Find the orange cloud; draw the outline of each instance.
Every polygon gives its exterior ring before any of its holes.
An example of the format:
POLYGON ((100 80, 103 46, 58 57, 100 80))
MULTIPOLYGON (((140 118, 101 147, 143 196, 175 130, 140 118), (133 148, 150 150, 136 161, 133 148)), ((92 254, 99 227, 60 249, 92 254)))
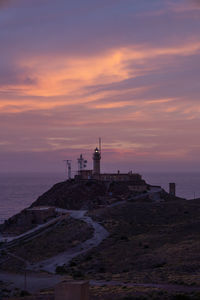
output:
MULTIPOLYGON (((200 42, 198 41, 193 43, 189 42, 182 45, 176 45, 169 47, 158 48, 144 46, 124 47, 117 49, 113 49, 104 53, 87 57, 57 56, 53 57, 49 56, 45 56, 24 58, 18 62, 20 70, 24 68, 30 72, 30 77, 36 78, 35 83, 30 85, 20 84, 22 85, 2 86, 0 91, 9 94, 9 90, 13 89, 18 96, 18 100, 14 100, 14 93, 12 92, 9 99, 1 99, 0 108, 0 112, 16 112, 32 110, 48 110, 63 106, 83 104, 90 108, 97 109, 108 109, 132 106, 144 107, 144 105, 150 105, 154 104, 159 105, 173 101, 175 100, 170 98, 162 99, 154 99, 147 101, 143 100, 137 101, 137 95, 146 89, 152 87, 130 88, 122 90, 106 89, 103 91, 98 91, 91 93, 89 87, 94 87, 100 85, 105 87, 132 78, 136 78, 157 68, 155 61, 166 57, 167 61, 176 56, 187 56, 196 54, 200 52, 200 42), (102 100, 110 97, 113 101, 102 102, 102 100), (132 95, 132 100, 126 100, 126 95, 132 95), (115 101, 115 97, 121 97, 121 100, 115 101), (134 67, 139 63, 142 67, 140 68, 134 67), (19 97, 22 96, 22 101, 19 97)), ((174 108, 167 108, 168 111, 174 111, 174 108)))
POLYGON ((131 77, 132 78, 145 74, 146 67, 148 71, 155 69, 152 64, 148 64, 148 60, 165 56, 174 56, 178 55, 184 56, 196 54, 200 51, 200 42, 188 42, 187 44, 171 46, 172 47, 158 48, 151 48, 144 46, 130 47, 114 49, 100 55, 89 57, 70 57, 66 56, 52 57, 30 57, 19 62, 20 68, 28 68, 35 79, 36 76, 38 83, 36 86, 23 86, 19 87, 25 95, 48 97, 51 96, 70 95, 74 93, 80 97, 85 87, 99 84, 99 85, 115 83, 125 80, 131 77), (137 69, 132 66, 130 68, 129 64, 134 62, 143 64, 143 69, 137 69))

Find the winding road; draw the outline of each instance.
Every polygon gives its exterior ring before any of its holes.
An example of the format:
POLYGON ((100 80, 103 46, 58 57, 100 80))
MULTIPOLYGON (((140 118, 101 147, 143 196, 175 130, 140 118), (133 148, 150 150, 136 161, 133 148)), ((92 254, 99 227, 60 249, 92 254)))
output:
MULTIPOLYGON (((66 251, 48 259, 39 262, 35 264, 31 264, 27 261, 26 283, 26 287, 29 292, 34 292, 53 287, 59 282, 65 278, 55 274, 56 267, 69 264, 71 260, 81 254, 85 253, 89 250, 97 246, 105 239, 109 236, 109 232, 100 224, 92 220, 92 218, 86 215, 87 211, 85 210, 68 210, 56 208, 58 212, 67 214, 74 218, 85 222, 94 228, 93 237, 66 251), (47 271, 49 274, 42 273, 41 271, 47 271)), ((114 286, 121 286, 119 285, 134 287, 149 287, 167 290, 168 291, 180 291, 185 292, 196 291, 200 291, 200 287, 187 287, 178 285, 147 283, 149 284, 127 283, 116 281, 90 281, 90 285, 101 286, 105 285, 114 286)), ((15 287, 22 289, 24 288, 25 279, 24 275, 0 272, 0 280, 13 283, 15 287)), ((49 226, 54 224, 47 224, 47 227, 43 226, 38 233, 37 228, 20 237, 19 242, 22 242, 28 238, 34 239, 39 234, 45 233, 49 226)), ((135 199, 138 199, 150 194, 155 196, 155 201, 159 201, 159 194, 162 189, 154 188, 144 195, 136 196, 135 199)), ((112 207, 125 203, 124 201, 120 201, 109 206, 112 207)), ((10 241, 11 243, 18 241, 16 237, 15 241, 10 241)), ((56 225, 57 222, 53 223, 56 225)), ((60 221, 59 219, 55 221, 60 221)))
MULTIPOLYGON (((84 221, 90 226, 92 226, 94 230, 93 237, 90 239, 64 252, 39 262, 35 264, 31 264, 26 260, 26 266, 27 270, 34 271, 46 271, 50 273, 55 273, 57 267, 60 266, 69 264, 71 260, 81 254, 85 253, 89 250, 97 246, 105 239, 109 236, 109 233, 103 226, 92 220, 92 217, 86 216, 87 210, 68 210, 59 208, 55 208, 57 213, 63 214, 55 219, 50 221, 16 237, 12 237, 8 239, 6 244, 0 248, 6 250, 16 245, 27 242, 34 239, 39 236, 44 234, 49 231, 54 227, 58 225, 66 216, 70 215, 72 218, 84 221)), ((147 193, 136 196, 131 200, 137 200, 141 198, 145 197, 149 194, 154 196, 156 200, 160 200, 159 194, 162 189, 158 187, 152 187, 147 193)), ((113 207, 127 202, 123 201, 120 201, 112 204, 107 207, 113 207)), ((15 256, 16 259, 22 260, 22 258, 15 256)), ((14 256, 10 253, 8 252, 9 255, 14 256)))
POLYGON ((31 266, 30 269, 34 271, 45 270, 43 271, 47 271, 50 273, 55 273, 56 268, 57 266, 68 265, 71 260, 77 256, 86 252, 94 247, 98 246, 101 242, 109 236, 109 234, 107 230, 102 226, 96 222, 93 221, 91 217, 84 215, 88 212, 85 210, 78 210, 80 211, 72 210, 61 210, 64 212, 69 213, 72 218, 81 220, 85 222, 90 226, 92 226, 94 230, 93 236, 91 239, 84 241, 86 242, 81 243, 75 247, 68 250, 55 256, 40 262, 31 266))
MULTIPOLYGON (((26 263, 26 270, 24 274, 17 274, 5 272, 0 272, 0 280, 8 282, 12 285, 21 289, 24 289, 26 280, 26 290, 32 293, 44 289, 51 288, 64 279, 63 276, 55 275, 56 267, 69 264, 72 259, 77 256, 86 252, 94 247, 98 246, 103 240, 109 236, 108 232, 103 226, 92 220, 92 217, 86 216, 87 210, 68 210, 56 208, 57 212, 64 213, 70 215, 72 218, 84 221, 90 226, 92 226, 94 230, 92 238, 66 251, 48 259, 39 262, 35 264, 31 264, 19 257, 9 252, 6 252, 10 255, 26 263), (40 271, 46 271, 51 274, 45 274, 40 271)), ((20 243, 37 237, 43 233, 46 233, 47 228, 49 228, 49 225, 55 225, 58 223, 54 221, 54 224, 49 223, 44 226, 38 227, 20 236, 19 235, 19 239, 16 237, 8 242, 8 248, 10 248, 13 243, 20 243)), ((60 221, 59 217, 56 221, 60 221)), ((5 245, 3 249, 7 249, 5 245)))
POLYGON ((108 232, 103 226, 92 220, 92 217, 86 216, 87 210, 67 210, 59 208, 56 208, 56 211, 66 215, 56 218, 56 219, 25 233, 17 237, 11 238, 8 243, 4 245, 1 249, 6 250, 8 255, 12 256, 19 260, 23 260, 26 264, 26 269, 30 271, 42 271, 40 270, 46 271, 50 273, 56 273, 56 266, 68 265, 72 259, 79 255, 84 253, 93 248, 99 245, 103 240, 109 236, 108 232), (16 245, 20 245, 20 243, 24 243, 28 241, 32 240, 52 229, 52 227, 57 226, 65 217, 70 215, 70 216, 75 219, 81 220, 85 222, 94 229, 93 236, 91 238, 64 252, 54 256, 48 259, 46 259, 35 264, 32 264, 13 254, 7 251, 8 249, 16 245))

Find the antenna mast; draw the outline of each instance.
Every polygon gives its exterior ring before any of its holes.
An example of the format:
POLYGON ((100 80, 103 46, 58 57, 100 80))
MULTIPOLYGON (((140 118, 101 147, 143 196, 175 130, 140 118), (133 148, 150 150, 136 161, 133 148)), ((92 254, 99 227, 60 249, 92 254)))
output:
POLYGON ((77 158, 78 164, 78 171, 82 171, 85 167, 86 169, 87 164, 87 160, 84 159, 82 153, 78 159, 77 158))
POLYGON ((66 164, 66 165, 68 177, 69 181, 71 178, 71 160, 62 160, 67 163, 66 164))

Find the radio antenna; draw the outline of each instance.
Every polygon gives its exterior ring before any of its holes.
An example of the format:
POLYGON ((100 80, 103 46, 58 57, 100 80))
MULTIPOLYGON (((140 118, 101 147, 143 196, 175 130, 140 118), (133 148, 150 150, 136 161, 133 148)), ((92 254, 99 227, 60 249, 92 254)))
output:
POLYGON ((101 138, 99 138, 99 151, 101 155, 101 138))

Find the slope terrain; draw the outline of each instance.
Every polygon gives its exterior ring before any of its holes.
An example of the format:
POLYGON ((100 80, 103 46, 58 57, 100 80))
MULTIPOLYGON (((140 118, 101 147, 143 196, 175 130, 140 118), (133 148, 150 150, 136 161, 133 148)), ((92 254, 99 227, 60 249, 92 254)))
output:
POLYGON ((176 283, 188 285, 200 285, 200 201, 171 201, 173 202, 153 203, 126 203, 119 206, 90 211, 90 216, 105 226, 106 229, 110 232, 110 236, 97 247, 85 255, 80 256, 72 261, 70 269, 66 268, 65 273, 72 274, 78 271, 87 278, 93 278, 107 280, 112 280, 140 282, 169 283, 176 283))

